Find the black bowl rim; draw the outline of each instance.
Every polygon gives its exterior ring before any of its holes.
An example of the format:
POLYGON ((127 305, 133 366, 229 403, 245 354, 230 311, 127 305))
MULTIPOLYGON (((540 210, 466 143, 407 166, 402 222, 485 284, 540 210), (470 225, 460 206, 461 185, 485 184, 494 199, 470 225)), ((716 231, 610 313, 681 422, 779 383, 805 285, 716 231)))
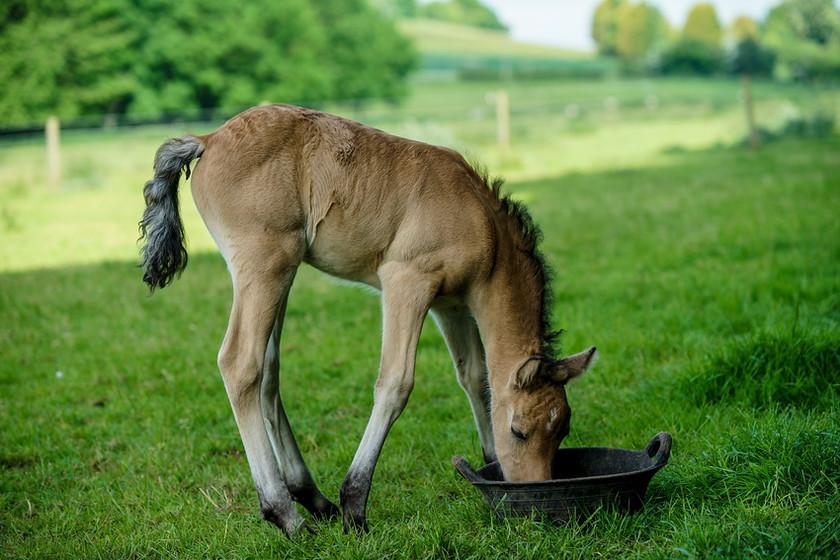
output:
POLYGON ((649 456, 652 465, 637 470, 620 472, 603 475, 569 478, 564 478, 524 482, 491 480, 484 478, 479 471, 498 464, 497 460, 477 469, 473 469, 463 457, 455 456, 452 461, 459 473, 472 484, 478 487, 484 486, 488 487, 514 489, 519 488, 538 489, 542 488, 547 489, 562 486, 581 485, 591 483, 607 484, 607 483, 648 474, 652 477, 655 473, 667 464, 670 455, 671 437, 668 432, 661 432, 652 438, 644 450, 634 450, 622 448, 606 447, 587 447, 559 448, 557 453, 569 453, 583 450, 613 452, 618 451, 638 456, 649 456), (472 472, 474 476, 466 476, 458 466, 462 461, 472 472))

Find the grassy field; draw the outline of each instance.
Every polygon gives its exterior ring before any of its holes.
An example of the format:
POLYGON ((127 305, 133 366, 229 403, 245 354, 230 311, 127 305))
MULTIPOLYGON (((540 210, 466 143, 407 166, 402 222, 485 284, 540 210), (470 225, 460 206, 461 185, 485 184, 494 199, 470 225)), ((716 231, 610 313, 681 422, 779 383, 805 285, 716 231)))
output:
POLYGON ((413 40, 422 55, 419 69, 414 73, 413 80, 420 83, 463 78, 473 79, 490 77, 496 79, 501 77, 533 79, 581 77, 602 77, 616 74, 614 61, 585 52, 519 42, 511 38, 506 32, 479 28, 436 20, 409 19, 398 22, 401 32, 413 40))
MULTIPOLYGON (((136 224, 142 210, 141 185, 148 177, 153 151, 173 128, 64 136, 65 183, 58 192, 44 186, 41 146, 20 142, 0 149, 0 557, 17 558, 764 558, 836 558, 840 553, 840 401, 837 378, 840 367, 840 138, 781 140, 757 152, 714 144, 737 140, 737 106, 689 103, 697 88, 670 82, 631 83, 583 87, 569 98, 594 100, 584 123, 550 117, 564 127, 555 136, 529 122, 554 123, 543 114, 516 129, 516 150, 504 160, 475 128, 454 126, 449 120, 401 120, 386 128, 464 146, 510 177, 509 189, 528 204, 546 234, 543 249, 556 270, 556 327, 566 329, 562 346, 569 353, 597 344, 602 357, 593 371, 568 389, 575 419, 565 444, 642 448, 657 431, 669 431, 675 439, 671 462, 652 482, 645 509, 632 517, 602 511, 569 526, 553 527, 531 520, 499 522, 448 462, 457 453, 480 465, 480 450, 466 399, 459 389, 444 344, 431 323, 424 329, 417 364, 417 388, 386 444, 371 492, 368 535, 344 535, 340 523, 315 524, 318 533, 289 540, 260 518, 249 471, 215 361, 230 306, 230 280, 184 189, 184 207, 192 258, 182 280, 148 298, 135 263, 136 224), (643 104, 616 117, 598 101, 621 85, 628 101, 649 86, 667 92, 669 116, 650 116, 643 104)), ((367 420, 380 345, 378 299, 304 268, 293 289, 284 336, 281 384, 289 416, 313 473, 327 495, 335 499, 367 420)), ((804 92, 768 87, 760 95, 765 116, 804 92)), ((738 86, 710 85, 705 98, 733 99, 738 86)), ((451 90, 449 98, 488 90, 481 84, 451 90)))
POLYGON ((511 39, 507 32, 485 29, 436 20, 420 19, 406 19, 400 21, 398 25, 401 32, 413 40, 418 50, 424 54, 503 56, 517 56, 544 59, 592 58, 590 53, 546 46, 523 43, 511 39))

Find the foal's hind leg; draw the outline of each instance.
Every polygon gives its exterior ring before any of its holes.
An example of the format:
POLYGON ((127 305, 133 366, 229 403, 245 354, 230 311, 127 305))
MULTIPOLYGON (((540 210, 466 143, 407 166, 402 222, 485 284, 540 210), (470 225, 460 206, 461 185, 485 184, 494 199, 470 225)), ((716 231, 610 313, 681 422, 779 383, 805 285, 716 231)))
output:
POLYGON ((265 244, 262 251, 237 252, 228 259, 234 286, 234 296, 229 325, 219 356, 219 365, 248 459, 259 498, 262 516, 290 534, 305 524, 293 503, 273 450, 265 424, 261 402, 261 389, 268 345, 282 303, 287 295, 298 263, 300 250, 294 249, 292 243, 284 256, 282 243, 265 244))
POLYGON ((466 393, 472 409, 485 461, 489 463, 497 459, 494 442, 490 412, 490 398, 484 349, 475 320, 466 309, 448 307, 432 310, 432 314, 446 342, 456 368, 458 382, 466 393))
POLYGON ((261 391, 261 405, 266 429, 279 464, 287 487, 293 499, 303 505, 315 518, 327 518, 339 515, 339 508, 326 498, 317 487, 301 454, 284 409, 279 391, 279 344, 288 296, 288 291, 283 298, 274 328, 266 351, 261 391))

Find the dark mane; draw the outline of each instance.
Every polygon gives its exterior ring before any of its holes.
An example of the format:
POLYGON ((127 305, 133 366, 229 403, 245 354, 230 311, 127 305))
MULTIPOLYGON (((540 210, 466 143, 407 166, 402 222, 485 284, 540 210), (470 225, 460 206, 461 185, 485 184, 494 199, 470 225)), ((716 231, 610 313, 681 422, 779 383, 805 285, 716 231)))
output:
POLYGON ((505 181, 500 178, 490 179, 486 171, 482 169, 479 173, 483 181, 491 191, 498 202, 499 210, 507 215, 521 234, 522 243, 518 248, 533 264, 535 277, 540 291, 540 331, 542 338, 542 345, 540 358, 555 360, 559 352, 559 340, 562 330, 553 331, 551 327, 551 320, 554 301, 554 295, 551 285, 554 273, 538 246, 543 238, 542 230, 534 221, 527 208, 523 202, 512 199, 510 195, 501 193, 505 181))

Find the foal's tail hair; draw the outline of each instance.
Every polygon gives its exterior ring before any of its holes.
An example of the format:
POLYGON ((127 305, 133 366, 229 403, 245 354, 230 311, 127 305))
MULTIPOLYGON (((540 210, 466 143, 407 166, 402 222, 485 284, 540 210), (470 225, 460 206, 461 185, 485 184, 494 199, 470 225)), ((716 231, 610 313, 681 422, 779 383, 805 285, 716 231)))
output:
POLYGON ((185 233, 179 210, 178 187, 182 170, 186 170, 186 179, 190 174, 189 164, 203 153, 205 147, 197 137, 188 135, 178 138, 173 138, 164 143, 156 152, 154 166, 155 176, 145 184, 144 195, 146 206, 142 219, 139 223, 141 238, 144 242, 140 249, 141 266, 144 270, 143 280, 152 292, 157 288, 163 288, 185 269, 188 257, 185 245, 185 233))

